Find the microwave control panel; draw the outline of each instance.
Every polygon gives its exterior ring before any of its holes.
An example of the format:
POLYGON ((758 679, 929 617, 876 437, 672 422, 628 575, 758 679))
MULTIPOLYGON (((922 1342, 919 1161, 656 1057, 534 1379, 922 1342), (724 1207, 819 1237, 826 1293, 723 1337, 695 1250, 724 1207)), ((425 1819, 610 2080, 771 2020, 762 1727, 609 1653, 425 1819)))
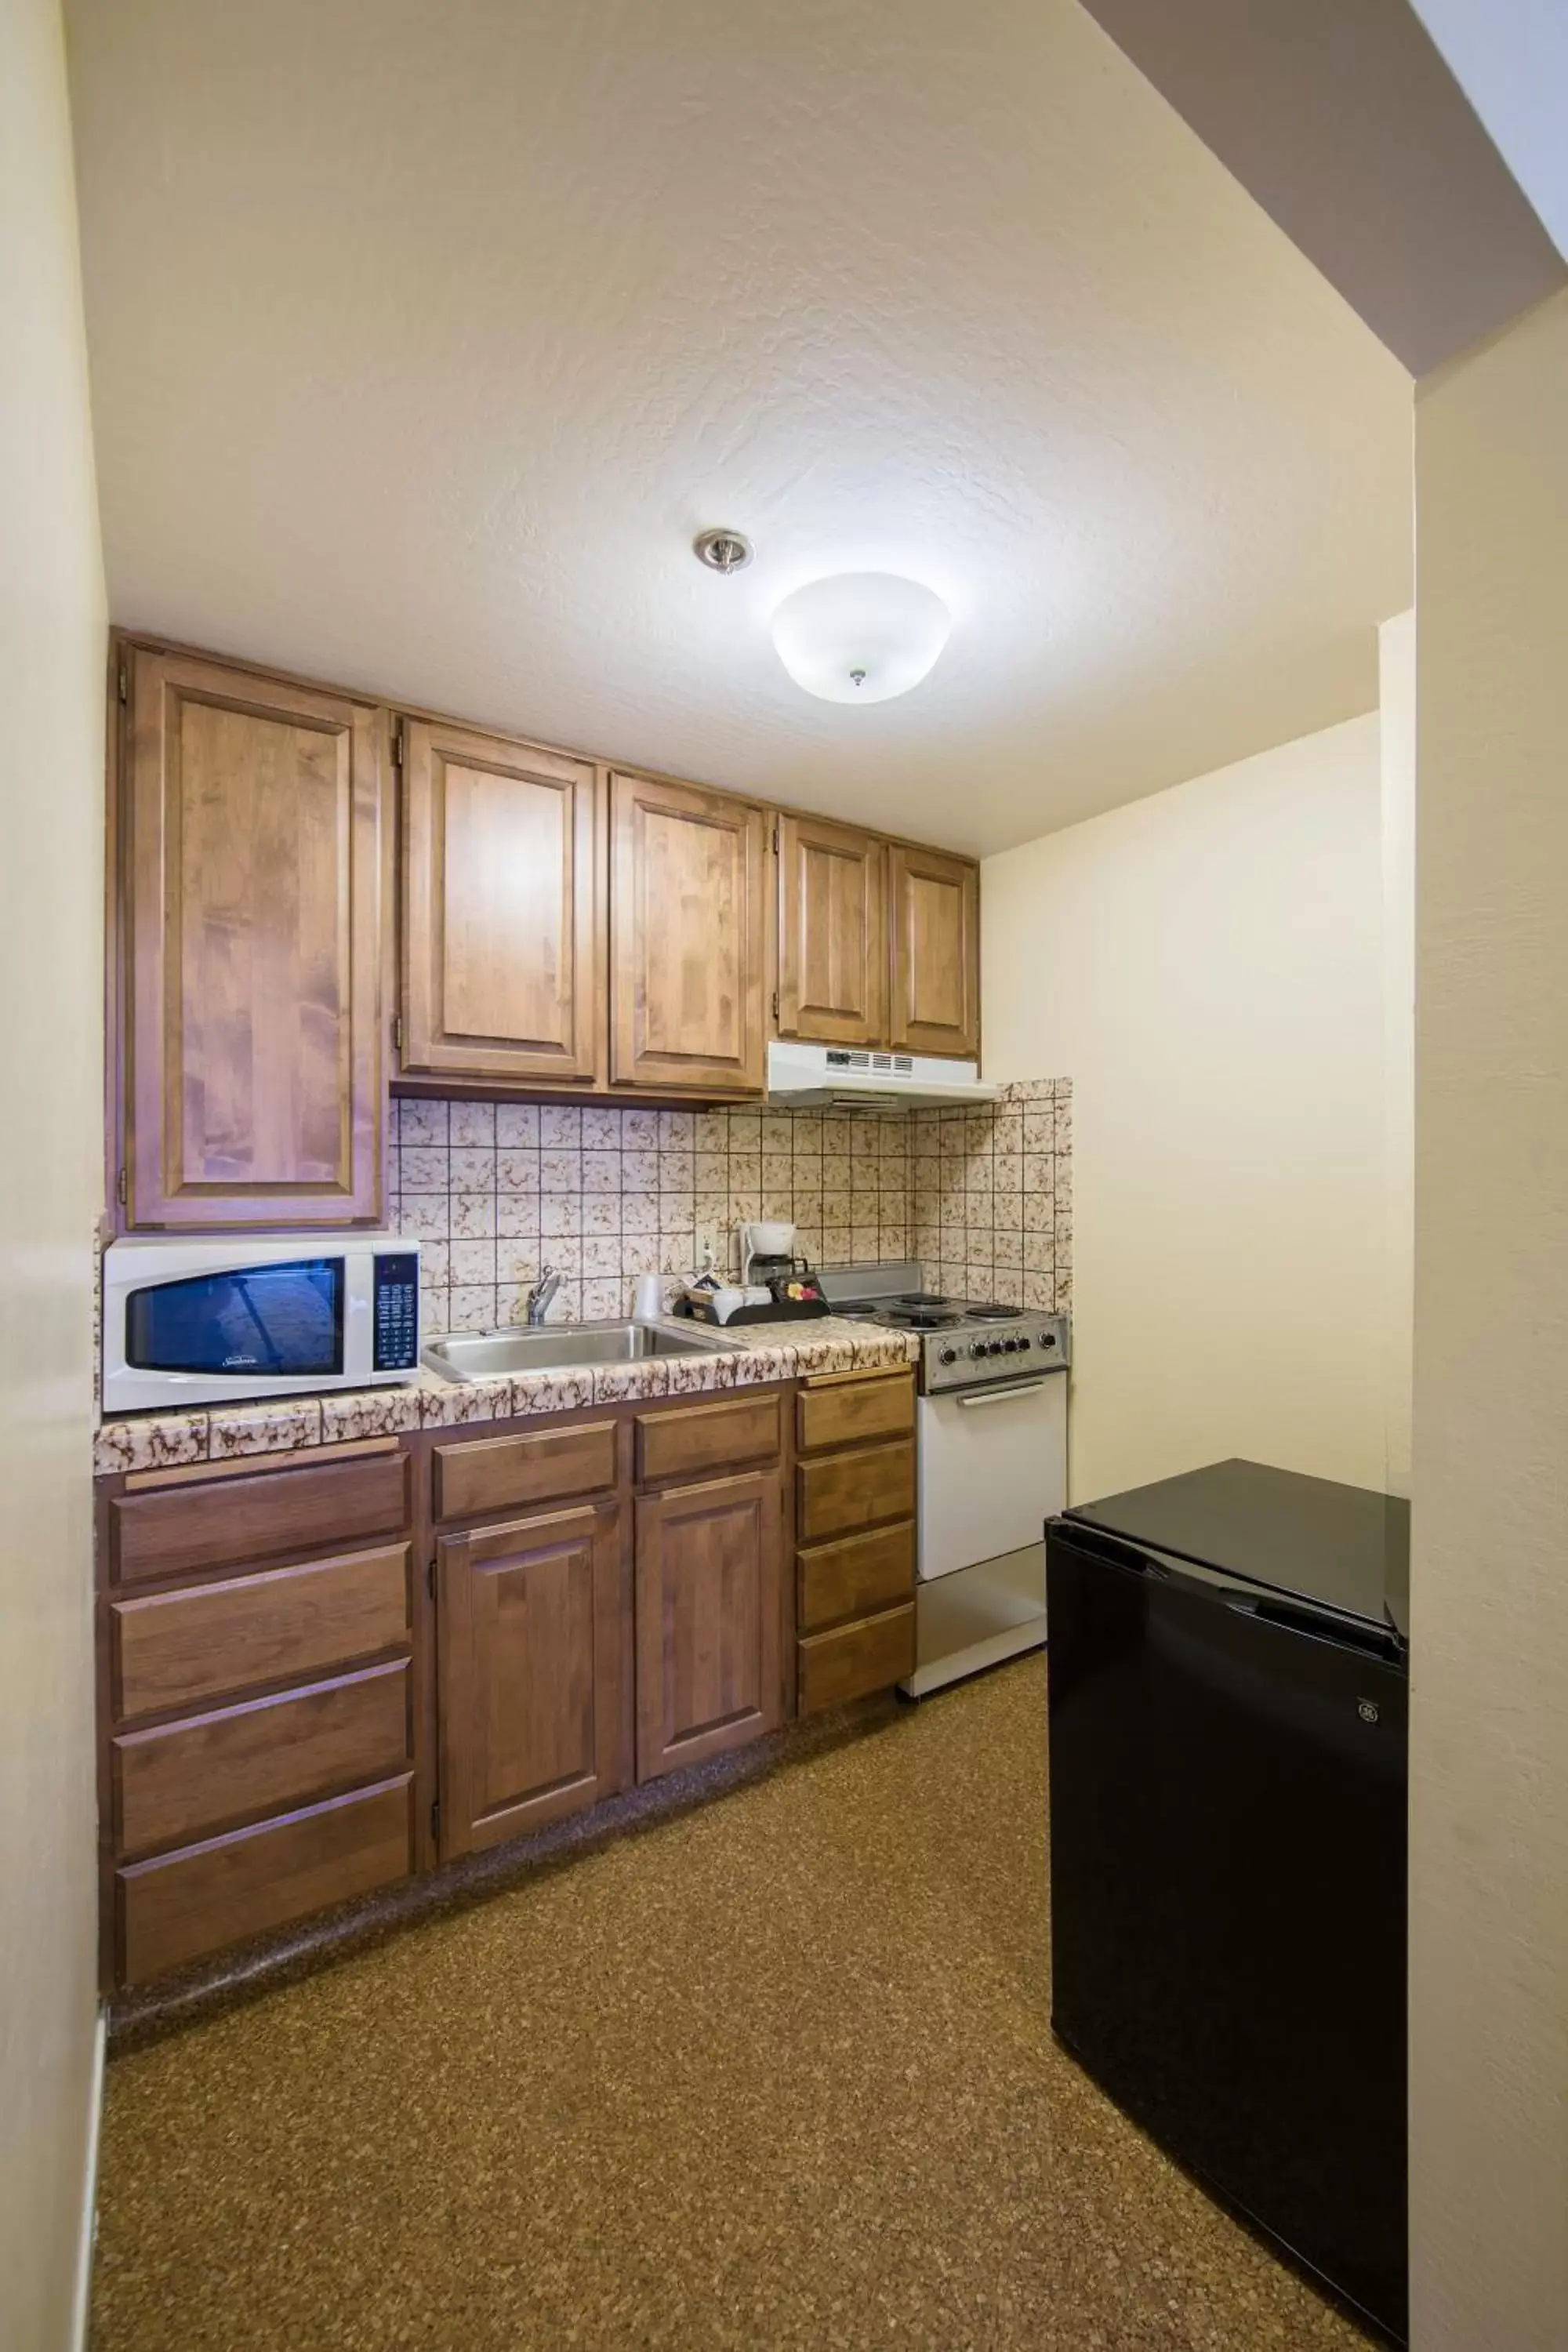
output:
POLYGON ((418 1357, 418 1254, 377 1254, 374 1263, 374 1369, 378 1371, 416 1369, 418 1357))

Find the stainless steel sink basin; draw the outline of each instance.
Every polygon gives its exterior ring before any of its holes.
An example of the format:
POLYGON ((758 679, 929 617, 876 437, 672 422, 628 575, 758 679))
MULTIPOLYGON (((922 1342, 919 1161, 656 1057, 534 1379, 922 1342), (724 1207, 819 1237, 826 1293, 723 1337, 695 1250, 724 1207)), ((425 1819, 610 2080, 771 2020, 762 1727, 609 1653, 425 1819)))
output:
POLYGON ((450 1381, 469 1381, 516 1372, 635 1361, 649 1358, 710 1353, 732 1349, 738 1343, 705 1327, 668 1323, 647 1324, 626 1321, 516 1327, 486 1334, 454 1334, 428 1344, 422 1351, 423 1363, 450 1381))

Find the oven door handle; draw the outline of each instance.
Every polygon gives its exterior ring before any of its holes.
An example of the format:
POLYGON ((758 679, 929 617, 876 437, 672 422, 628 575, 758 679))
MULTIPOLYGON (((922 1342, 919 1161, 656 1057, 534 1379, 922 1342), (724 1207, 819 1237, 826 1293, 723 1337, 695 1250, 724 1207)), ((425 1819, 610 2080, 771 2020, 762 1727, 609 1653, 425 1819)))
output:
POLYGON ((1026 1382, 995 1387, 984 1391, 959 1395, 956 1401, 961 1409, 969 1410, 1009 1402, 1042 1391, 1047 1384, 1045 1379, 1037 1379, 1026 1382))

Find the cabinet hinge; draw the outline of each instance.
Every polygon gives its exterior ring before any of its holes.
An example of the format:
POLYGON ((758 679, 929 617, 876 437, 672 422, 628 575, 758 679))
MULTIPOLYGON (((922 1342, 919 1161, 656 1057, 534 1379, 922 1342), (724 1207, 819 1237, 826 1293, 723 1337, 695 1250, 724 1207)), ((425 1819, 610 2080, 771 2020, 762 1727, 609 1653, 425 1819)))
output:
POLYGON ((401 769, 404 760, 403 733, 403 724, 401 720, 395 720, 392 725, 391 733, 391 755, 393 765, 401 769))
POLYGON ((404 1043, 404 1021, 401 1013, 394 1016, 392 1026, 393 1043, 395 1050, 401 1055, 404 1043))
POLYGON ((433 1601, 437 1594, 437 1560, 433 1557, 427 1564, 426 1584, 429 1596, 433 1601))
POLYGON ((432 1802, 430 1809, 430 1833, 433 1840, 438 1840, 439 1836, 441 1811, 439 1799, 432 1802))
POLYGON ((775 1024, 780 1016, 780 1002, 778 990, 774 989, 772 995, 772 1014, 775 1024))
POLYGON ((129 701, 129 678, 127 666, 122 662, 119 665, 117 683, 119 701, 123 704, 129 701))
POLYGON ((126 1167, 122 1166, 118 1169, 116 1180, 116 1192, 118 1201, 123 1205, 128 1200, 128 1175, 126 1167))
POLYGON ((775 820, 773 830, 773 850, 775 856, 779 855, 781 835, 779 824, 775 820))

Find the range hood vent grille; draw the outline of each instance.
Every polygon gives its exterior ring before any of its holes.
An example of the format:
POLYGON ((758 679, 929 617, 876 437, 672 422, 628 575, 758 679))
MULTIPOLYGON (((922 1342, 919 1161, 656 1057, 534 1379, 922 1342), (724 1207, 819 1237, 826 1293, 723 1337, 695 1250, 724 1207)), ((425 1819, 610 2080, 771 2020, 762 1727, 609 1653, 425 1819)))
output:
POLYGON ((893 1113, 918 1108, 964 1107, 994 1100, 997 1089, 980 1081, 976 1063, 880 1050, 817 1045, 778 1041, 769 1046, 767 1077, 769 1100, 784 1108, 893 1113))
POLYGON ((824 1048, 825 1057, 830 1070, 848 1074, 868 1072, 912 1076, 916 1067, 914 1056, 881 1051, 824 1048))

